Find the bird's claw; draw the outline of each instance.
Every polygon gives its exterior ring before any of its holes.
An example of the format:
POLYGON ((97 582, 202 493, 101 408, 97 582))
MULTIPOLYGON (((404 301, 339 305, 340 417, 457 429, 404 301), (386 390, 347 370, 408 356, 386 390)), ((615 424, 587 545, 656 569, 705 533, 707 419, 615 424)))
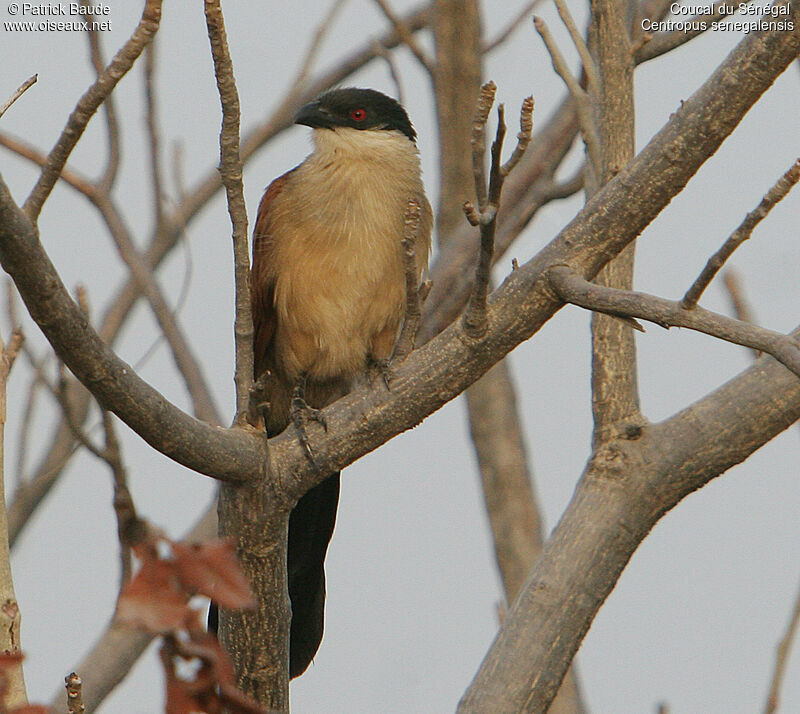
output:
POLYGON ((391 391, 390 381, 391 377, 391 361, 388 359, 373 359, 373 366, 374 370, 381 378, 388 391, 391 391))
POLYGON ((303 397, 296 393, 293 396, 291 404, 291 418, 298 435, 298 438, 309 460, 315 467, 317 466, 315 458, 306 429, 306 425, 310 422, 316 422, 320 424, 327 433, 327 421, 321 410, 309 406, 303 397))

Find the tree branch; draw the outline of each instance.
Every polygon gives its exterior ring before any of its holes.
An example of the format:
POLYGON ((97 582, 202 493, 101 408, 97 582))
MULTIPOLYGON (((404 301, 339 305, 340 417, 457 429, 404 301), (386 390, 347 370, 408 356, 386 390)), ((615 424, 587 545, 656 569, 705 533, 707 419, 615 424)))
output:
POLYGON ((667 329, 671 327, 683 327, 704 333, 729 342, 770 354, 800 378, 800 345, 791 337, 697 307, 690 309, 685 308, 680 301, 672 301, 639 292, 615 289, 594 284, 585 280, 571 268, 564 266, 554 266, 548 273, 551 284, 561 298, 566 301, 588 309, 616 316, 641 318, 655 323, 667 329))
POLYGON ((433 76, 435 70, 435 66, 433 62, 422 49, 416 41, 413 34, 404 21, 395 14, 386 0, 374 0, 393 27, 395 31, 429 75, 433 76))
MULTIPOLYGON (((597 172, 591 173, 587 195, 592 195, 596 181, 603 185, 614 178, 635 155, 635 133, 633 76, 634 66, 623 5, 615 0, 594 0, 591 5, 590 41, 595 51, 598 74, 594 98, 595 115, 600 141, 600 164, 596 166, 597 172)), ((615 429, 625 428, 642 420, 639 408, 638 381, 635 340, 629 325, 595 313, 592 317, 592 386, 593 442, 595 447, 615 429)), ((633 287, 635 243, 631 243, 599 272, 595 280, 600 285, 627 290, 633 287)))
POLYGON ((173 405, 135 374, 131 368, 116 356, 91 327, 79 308, 71 299, 38 239, 37 231, 25 214, 15 205, 5 184, 0 179, 0 259, 4 268, 12 277, 31 315, 43 331, 58 355, 71 370, 92 392, 103 407, 114 412, 153 447, 189 468, 222 479, 240 479, 248 473, 258 473, 264 457, 264 447, 260 439, 241 430, 222 430, 197 421, 173 405))
POLYGON ((47 164, 43 169, 38 181, 23 205, 23 209, 31 221, 36 221, 44 203, 50 194, 70 154, 82 135, 89 121, 120 80, 132 66, 143 50, 157 32, 161 16, 161 0, 147 0, 140 22, 128 41, 117 53, 103 73, 79 100, 58 140, 48 156, 47 164))
MULTIPOLYGON (((295 91, 263 122, 250 129, 242 142, 242 158, 245 162, 254 157, 265 144, 291 125, 293 115, 302 104, 326 89, 340 82, 378 56, 373 42, 368 42, 347 56, 331 69, 321 74, 295 91)), ((9 509, 9 534, 12 545, 38 505, 56 482, 75 450, 75 444, 71 431, 63 421, 56 426, 51 444, 37 467, 31 480, 18 489, 9 509)), ((148 266, 154 270, 176 245, 190 223, 221 187, 219 171, 212 171, 181 197, 181 203, 172 211, 164 215, 163 225, 154 231, 148 247, 142 254, 148 266)), ((120 289, 105 312, 99 328, 99 335, 112 345, 141 293, 135 280, 131 278, 120 289)), ((69 391, 74 401, 74 412, 82 421, 88 412, 89 394, 78 382, 70 382, 69 391)), ((404 19, 409 28, 415 32, 429 25, 432 12, 428 5, 408 13, 404 19)), ((36 156, 25 156, 43 165, 47 162, 44 154, 40 154, 26 144, 0 134, 0 144, 36 153, 36 156)), ((91 190, 88 180, 75 173, 62 171, 61 178, 80 191, 91 190)), ((390 31, 378 40, 389 50, 402 43, 396 32, 390 31)))
POLYGON ((9 108, 38 80, 38 74, 34 74, 18 87, 8 100, 6 100, 0 108, 0 117, 2 117, 9 108))
POLYGON ((592 457, 561 520, 552 535, 469 689, 460 703, 458 712, 509 711, 545 712, 564 673, 592 621, 636 549, 658 520, 682 499, 745 458, 800 417, 800 380, 767 357, 695 404, 658 425, 647 426, 607 445, 592 457))
POLYGON ((722 246, 709 260, 701 273, 683 297, 682 306, 691 310, 697 303, 703 293, 725 262, 742 243, 749 239, 754 229, 769 213, 773 207, 783 199, 800 179, 800 158, 793 164, 767 193, 756 208, 750 212, 722 246))
POLYGON ((243 190, 239 132, 240 115, 238 94, 227 44, 227 39, 219 0, 205 0, 205 13, 223 115, 220 139, 220 171, 226 194, 233 231, 234 272, 236 297, 235 337, 236 424, 245 424, 251 388, 253 376, 253 321, 251 309, 250 268, 247 227, 247 215, 243 190))

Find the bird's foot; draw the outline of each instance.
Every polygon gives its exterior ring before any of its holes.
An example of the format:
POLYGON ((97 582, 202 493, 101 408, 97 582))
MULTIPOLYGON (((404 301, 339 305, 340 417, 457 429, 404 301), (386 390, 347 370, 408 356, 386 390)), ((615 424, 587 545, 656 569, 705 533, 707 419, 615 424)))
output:
POLYGON ((371 358, 370 381, 371 384, 376 376, 380 376, 387 390, 391 391, 390 383, 391 375, 391 360, 387 359, 381 359, 371 358))
POLYGON ((312 407, 308 405, 303 396, 303 389, 298 385, 293 393, 290 410, 290 415, 298 436, 300 442, 309 460, 316 466, 314 454, 310 444, 306 428, 307 424, 312 421, 319 423, 327 432, 327 421, 321 410, 312 407))

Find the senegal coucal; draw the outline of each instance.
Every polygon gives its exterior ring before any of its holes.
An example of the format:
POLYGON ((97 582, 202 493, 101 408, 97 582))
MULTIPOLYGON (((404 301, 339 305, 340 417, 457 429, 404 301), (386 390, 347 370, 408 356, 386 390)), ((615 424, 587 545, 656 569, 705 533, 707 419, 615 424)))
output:
MULTIPOLYGON (((410 199, 416 200, 422 208, 415 255, 418 282, 427 264, 432 223, 431 209, 424 192, 415 132, 403 107, 392 98, 371 89, 348 88, 330 90, 302 108, 293 121, 313 128, 314 150, 303 163, 270 183, 261 201, 254 232, 252 275, 255 375, 264 387, 263 416, 268 437, 276 435, 293 423, 313 460, 305 427, 309 419, 319 419, 317 411, 347 393, 355 381, 374 364, 386 372, 404 315, 406 283, 403 258, 404 215, 410 199)), ((288 588, 292 611, 290 643, 290 677, 302 675, 318 649, 322 637, 325 590, 324 559, 334 526, 339 492, 339 473, 333 473, 299 500, 290 515, 288 535, 288 588)))

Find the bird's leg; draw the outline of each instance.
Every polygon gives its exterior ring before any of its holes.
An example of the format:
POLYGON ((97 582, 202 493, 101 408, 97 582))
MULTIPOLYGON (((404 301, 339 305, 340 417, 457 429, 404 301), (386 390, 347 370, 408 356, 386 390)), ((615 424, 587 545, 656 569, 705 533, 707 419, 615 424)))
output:
MULTIPOLYGON (((370 370, 373 375, 377 373, 382 379, 388 391, 391 390, 390 386, 391 368, 391 360, 387 358, 378 358, 372 357, 370 360, 370 370)), ((372 381, 372 376, 369 380, 372 381)))
POLYGON ((388 327, 374 336, 371 342, 367 361, 369 382, 372 382, 376 373, 381 376, 387 390, 391 390, 390 383, 391 375, 392 355, 397 337, 397 331, 396 327, 388 327))
POLYGON ((306 425, 311 421, 317 421, 327 432, 327 422, 321 410, 309 406, 305 400, 305 395, 307 376, 303 373, 298 379, 293 390, 290 411, 290 415, 298 435, 299 440, 311 462, 316 465, 314 456, 306 430, 306 425))

